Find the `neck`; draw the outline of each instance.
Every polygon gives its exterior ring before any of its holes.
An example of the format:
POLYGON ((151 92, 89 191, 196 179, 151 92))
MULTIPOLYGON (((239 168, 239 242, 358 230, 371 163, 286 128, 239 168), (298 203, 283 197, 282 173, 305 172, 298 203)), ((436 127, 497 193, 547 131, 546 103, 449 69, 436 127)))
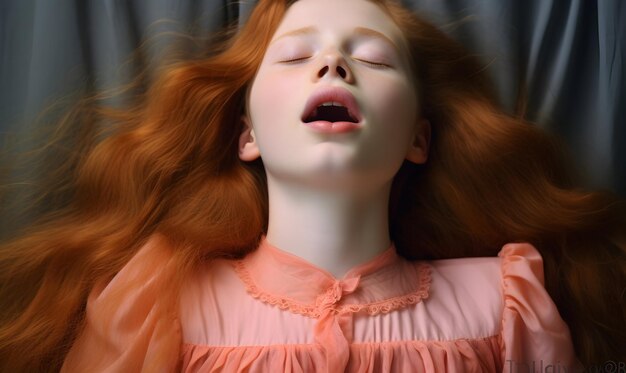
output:
POLYGON ((351 268, 371 259, 385 250, 391 245, 388 227, 388 203, 391 184, 387 184, 375 190, 365 192, 326 190, 304 188, 300 185, 290 185, 286 183, 278 183, 268 176, 269 217, 267 241, 277 247, 300 257, 340 278, 351 268))

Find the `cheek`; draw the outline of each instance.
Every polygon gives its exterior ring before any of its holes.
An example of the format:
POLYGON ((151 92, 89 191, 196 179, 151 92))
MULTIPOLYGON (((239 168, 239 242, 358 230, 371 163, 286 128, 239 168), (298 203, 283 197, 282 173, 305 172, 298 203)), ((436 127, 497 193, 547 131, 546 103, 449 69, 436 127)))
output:
POLYGON ((370 90, 370 96, 368 100, 371 106, 371 112, 374 119, 378 124, 377 127, 384 131, 390 132, 400 138, 408 136, 413 131, 417 118, 417 99, 413 88, 400 78, 396 79, 372 82, 372 86, 377 88, 374 90, 370 90))
POLYGON ((297 90, 294 86, 293 79, 283 74, 260 70, 251 88, 249 99, 249 113, 259 147, 263 158, 268 161, 277 154, 293 152, 292 144, 299 135, 297 126, 300 116, 297 90))
POLYGON ((285 102, 289 97, 289 92, 294 90, 285 79, 281 79, 280 75, 273 76, 266 74, 258 76, 252 87, 250 95, 250 113, 254 124, 263 125, 272 117, 279 117, 285 109, 289 107, 285 102))
POLYGON ((386 177, 392 177, 400 167, 408 152, 412 142, 417 120, 417 99, 413 88, 403 80, 399 78, 391 80, 387 79, 376 82, 371 82, 376 89, 368 90, 368 115, 372 121, 368 139, 371 162, 378 163, 383 171, 387 172, 386 177))

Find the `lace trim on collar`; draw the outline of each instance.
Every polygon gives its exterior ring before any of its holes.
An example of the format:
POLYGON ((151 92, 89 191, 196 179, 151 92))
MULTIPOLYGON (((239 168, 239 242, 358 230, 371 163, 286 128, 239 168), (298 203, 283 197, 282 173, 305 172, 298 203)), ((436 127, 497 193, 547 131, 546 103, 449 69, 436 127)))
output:
MULTIPOLYGON (((332 306, 334 312, 338 314, 364 312, 370 315, 375 315, 388 313, 418 303, 424 299, 428 298, 431 281, 431 266, 424 263, 417 264, 417 269, 419 276, 419 286, 416 290, 408 294, 370 303, 358 304, 336 304, 332 306)), ((258 287, 247 269, 243 260, 232 261, 233 267, 245 286, 247 291, 252 297, 272 306, 276 306, 283 310, 288 310, 294 313, 314 318, 318 318, 321 314, 322 310, 320 306, 313 304, 306 304, 287 297, 271 294, 264 291, 258 287)))

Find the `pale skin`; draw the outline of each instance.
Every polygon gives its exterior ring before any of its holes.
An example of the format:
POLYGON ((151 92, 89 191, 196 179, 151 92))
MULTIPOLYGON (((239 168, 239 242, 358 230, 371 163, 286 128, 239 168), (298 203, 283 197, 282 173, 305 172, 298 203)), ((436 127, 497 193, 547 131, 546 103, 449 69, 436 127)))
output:
POLYGON ((247 114, 242 119, 247 124, 240 138, 239 157, 246 162, 262 157, 267 173, 269 204, 268 242, 302 258, 337 278, 341 277, 351 268, 372 259, 391 245, 388 226, 388 204, 393 178, 405 159, 418 164, 426 162, 430 135, 430 124, 419 116, 417 96, 402 34, 393 21, 377 6, 365 0, 300 0, 291 6, 272 39, 248 94, 247 114), (330 87, 346 89, 355 97, 361 118, 356 130, 345 133, 321 133, 304 124, 302 115, 306 102, 316 90, 330 87))

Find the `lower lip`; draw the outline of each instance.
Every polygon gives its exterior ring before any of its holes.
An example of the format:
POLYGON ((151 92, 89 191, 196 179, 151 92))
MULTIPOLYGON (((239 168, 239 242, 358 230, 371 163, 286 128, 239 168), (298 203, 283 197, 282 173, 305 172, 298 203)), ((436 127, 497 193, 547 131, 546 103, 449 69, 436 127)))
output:
POLYGON ((317 132, 324 133, 330 133, 334 134, 339 133, 346 133, 355 131, 361 127, 358 123, 348 122, 340 122, 318 121, 313 121, 315 122, 302 123, 317 132))

